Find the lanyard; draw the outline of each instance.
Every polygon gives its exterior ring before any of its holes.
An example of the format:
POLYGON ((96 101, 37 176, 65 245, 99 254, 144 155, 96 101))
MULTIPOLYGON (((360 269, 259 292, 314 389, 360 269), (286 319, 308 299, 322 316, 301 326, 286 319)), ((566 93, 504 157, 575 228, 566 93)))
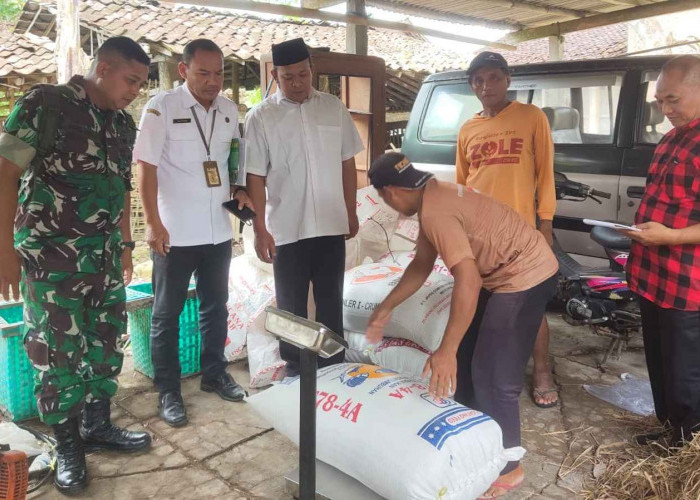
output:
POLYGON ((208 142, 207 142, 202 128, 199 120, 193 106, 190 108, 202 140, 206 150, 207 156, 207 160, 211 160, 210 155, 210 146, 214 128, 215 124, 216 114, 216 108, 213 112, 212 124, 208 142))

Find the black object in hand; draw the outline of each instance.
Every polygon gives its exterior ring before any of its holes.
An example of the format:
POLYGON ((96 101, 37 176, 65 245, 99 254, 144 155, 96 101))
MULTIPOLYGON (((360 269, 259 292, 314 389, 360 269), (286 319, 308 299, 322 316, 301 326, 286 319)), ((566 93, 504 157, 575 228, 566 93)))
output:
POLYGON ((243 222, 247 222, 250 221, 256 217, 256 213, 248 207, 244 205, 243 209, 239 209, 239 201, 234 199, 223 203, 223 207, 234 215, 238 218, 243 222))

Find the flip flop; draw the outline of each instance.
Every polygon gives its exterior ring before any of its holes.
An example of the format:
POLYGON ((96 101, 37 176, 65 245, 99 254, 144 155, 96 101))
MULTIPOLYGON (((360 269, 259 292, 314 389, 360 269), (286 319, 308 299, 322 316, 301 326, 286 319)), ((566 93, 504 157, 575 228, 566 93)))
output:
POLYGON ((533 388, 531 395, 534 403, 537 407, 542 409, 551 408, 557 405, 559 401, 558 396, 556 400, 550 403, 538 403, 536 397, 544 398, 546 394, 554 393, 558 393, 559 389, 555 387, 542 391, 533 388))
POLYGON ((492 496, 481 496, 476 500, 491 500, 503 496, 509 492, 518 488, 524 483, 524 479, 521 480, 513 484, 508 484, 497 481, 493 482, 489 488, 498 488, 505 491, 503 494, 492 496))

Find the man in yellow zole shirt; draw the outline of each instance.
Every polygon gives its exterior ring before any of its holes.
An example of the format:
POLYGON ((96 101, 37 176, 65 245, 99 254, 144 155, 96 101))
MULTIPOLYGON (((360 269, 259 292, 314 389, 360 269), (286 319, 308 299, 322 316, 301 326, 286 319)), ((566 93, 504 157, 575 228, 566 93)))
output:
MULTIPOLYGON (((483 106, 483 110, 465 123, 459 132, 456 160, 456 183, 469 186, 512 207, 534 228, 539 221, 539 230, 552 245, 552 221, 556 206, 553 163, 554 151, 550 128, 546 115, 536 106, 507 100, 507 91, 511 83, 506 60, 499 54, 492 52, 481 52, 471 63, 467 71, 471 87, 483 106)), ((532 398, 538 407, 547 408, 557 405, 558 398, 549 363, 549 330, 545 317, 539 330, 533 354, 534 365, 532 398)))

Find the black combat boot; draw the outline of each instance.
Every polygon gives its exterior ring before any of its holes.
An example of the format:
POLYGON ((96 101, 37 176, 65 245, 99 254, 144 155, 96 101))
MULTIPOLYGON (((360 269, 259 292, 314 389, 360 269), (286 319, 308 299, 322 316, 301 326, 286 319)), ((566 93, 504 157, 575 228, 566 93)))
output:
POLYGON ((110 400, 104 400, 84 404, 82 419, 80 431, 85 447, 89 451, 102 449, 125 452, 137 451, 151 446, 151 437, 148 433, 131 431, 112 425, 110 417, 110 400))
POLYGON ((78 419, 74 417, 69 419, 65 423, 53 425, 54 436, 57 442, 55 450, 57 459, 56 474, 54 482, 57 488, 61 493, 69 495, 77 493, 81 491, 86 487, 88 480, 84 449, 82 440, 79 433, 78 424, 78 419))

